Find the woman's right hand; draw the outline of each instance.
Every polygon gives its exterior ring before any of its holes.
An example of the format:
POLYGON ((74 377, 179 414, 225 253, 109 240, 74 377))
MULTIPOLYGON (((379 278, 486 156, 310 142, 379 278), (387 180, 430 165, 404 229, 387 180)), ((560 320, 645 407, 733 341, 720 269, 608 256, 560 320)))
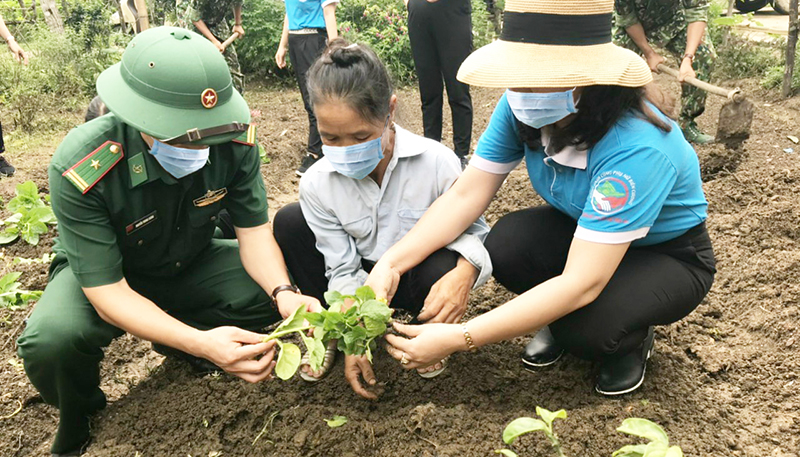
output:
POLYGON ((370 286, 373 290, 377 298, 384 298, 390 303, 399 285, 401 275, 399 271, 390 266, 388 262, 379 261, 372 269, 364 285, 370 286))
POLYGON ((278 67, 282 69, 286 67, 286 63, 285 56, 287 51, 286 47, 282 46, 279 46, 275 56, 275 60, 278 67))

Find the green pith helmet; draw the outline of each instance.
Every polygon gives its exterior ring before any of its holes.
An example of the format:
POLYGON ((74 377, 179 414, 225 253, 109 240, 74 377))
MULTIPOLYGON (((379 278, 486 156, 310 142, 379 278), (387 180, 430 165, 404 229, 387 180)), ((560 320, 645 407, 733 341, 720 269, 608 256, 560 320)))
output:
POLYGON ((229 69, 224 58, 215 46, 199 34, 181 28, 169 27, 157 27, 142 32, 129 43, 120 62, 105 70, 98 78, 96 85, 98 93, 110 111, 124 122, 157 139, 175 144, 219 144, 232 140, 245 131, 250 120, 249 108, 243 98, 233 87, 229 69))

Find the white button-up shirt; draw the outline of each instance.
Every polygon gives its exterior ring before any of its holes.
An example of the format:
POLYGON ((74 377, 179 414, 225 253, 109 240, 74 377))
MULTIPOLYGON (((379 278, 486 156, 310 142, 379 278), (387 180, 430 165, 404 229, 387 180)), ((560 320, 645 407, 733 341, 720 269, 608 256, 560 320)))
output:
MULTIPOLYGON (((417 135, 395 125, 396 131, 393 155, 386 169, 381 186, 368 177, 361 180, 352 179, 336 172, 326 158, 322 158, 305 173, 300 182, 300 203, 304 217, 316 238, 316 247, 324 256, 329 289, 350 295, 367 280, 368 273, 362 269, 361 259, 377 262, 383 254, 409 231, 433 202, 453 185, 461 173, 460 161, 451 150, 440 143, 417 135)), ((457 252, 480 271, 475 287, 483 285, 492 274, 491 258, 482 243, 490 229, 482 216, 446 248, 457 252)))

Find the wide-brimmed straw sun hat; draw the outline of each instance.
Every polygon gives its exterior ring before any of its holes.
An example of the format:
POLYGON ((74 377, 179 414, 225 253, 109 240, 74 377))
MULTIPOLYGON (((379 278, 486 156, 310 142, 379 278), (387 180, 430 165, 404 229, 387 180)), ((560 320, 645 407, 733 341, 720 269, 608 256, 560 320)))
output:
POLYGON ((457 77, 462 82, 477 86, 508 88, 554 88, 599 85, 615 85, 629 87, 641 87, 652 81, 651 71, 643 59, 633 52, 612 44, 610 37, 614 0, 506 0, 502 33, 500 39, 479 49, 468 57, 460 67, 457 77))

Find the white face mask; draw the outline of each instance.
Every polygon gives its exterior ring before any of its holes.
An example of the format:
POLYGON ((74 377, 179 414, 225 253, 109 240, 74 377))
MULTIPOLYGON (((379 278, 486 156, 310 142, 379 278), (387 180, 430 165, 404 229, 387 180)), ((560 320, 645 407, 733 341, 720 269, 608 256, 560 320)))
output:
POLYGON ((506 90, 506 98, 516 118, 521 122, 527 125, 538 129, 544 126, 553 124, 563 119, 569 115, 577 112, 573 95, 574 88, 564 92, 540 93, 517 92, 510 90, 506 90))

